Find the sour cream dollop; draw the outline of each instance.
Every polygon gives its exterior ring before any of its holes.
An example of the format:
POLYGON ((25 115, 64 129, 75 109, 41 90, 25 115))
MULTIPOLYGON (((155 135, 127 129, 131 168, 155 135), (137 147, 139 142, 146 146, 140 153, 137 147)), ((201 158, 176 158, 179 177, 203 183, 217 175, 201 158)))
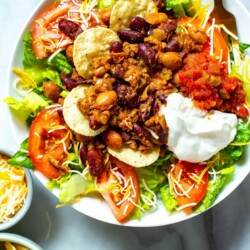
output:
POLYGON ((219 151, 227 146, 234 138, 236 134, 237 118, 235 114, 224 113, 219 111, 206 112, 195 107, 191 99, 183 97, 181 94, 173 93, 168 96, 167 101, 167 105, 162 107, 161 111, 165 118, 169 129, 168 140, 167 144, 170 151, 172 151, 179 160, 187 161, 193 163, 201 162, 209 159, 219 151))

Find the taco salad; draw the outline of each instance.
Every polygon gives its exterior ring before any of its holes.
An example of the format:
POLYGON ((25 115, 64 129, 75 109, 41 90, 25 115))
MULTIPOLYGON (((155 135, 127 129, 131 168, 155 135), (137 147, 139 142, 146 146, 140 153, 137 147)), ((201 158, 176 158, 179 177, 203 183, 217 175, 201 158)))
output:
POLYGON ((22 63, 24 68, 12 68, 18 79, 14 86, 21 97, 17 100, 6 96, 5 101, 21 120, 25 121, 29 130, 27 139, 23 141, 18 152, 7 162, 11 165, 16 165, 40 171, 48 180, 48 189, 59 189, 59 200, 63 205, 75 203, 87 196, 98 195, 104 199, 118 222, 123 222, 133 219, 138 219, 156 210, 159 203, 163 203, 167 213, 176 213, 183 212, 187 214, 202 212, 212 206, 217 196, 233 175, 236 162, 241 158, 250 140, 249 109, 249 59, 244 58, 246 51, 250 45, 239 42, 239 49, 233 48, 232 40, 238 38, 222 24, 217 23, 215 18, 210 18, 208 10, 210 4, 204 5, 198 0, 98 0, 61 0, 53 3, 37 16, 23 38, 24 52, 22 63))

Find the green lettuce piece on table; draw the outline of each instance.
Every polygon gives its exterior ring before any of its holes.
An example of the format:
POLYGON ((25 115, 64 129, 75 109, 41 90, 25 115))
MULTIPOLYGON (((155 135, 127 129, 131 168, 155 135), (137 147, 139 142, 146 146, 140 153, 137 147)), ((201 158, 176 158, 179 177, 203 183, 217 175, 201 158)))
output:
POLYGON ((34 169, 34 166, 32 162, 28 156, 28 138, 21 143, 20 148, 10 159, 8 162, 9 165, 14 166, 18 166, 30 169, 34 169))

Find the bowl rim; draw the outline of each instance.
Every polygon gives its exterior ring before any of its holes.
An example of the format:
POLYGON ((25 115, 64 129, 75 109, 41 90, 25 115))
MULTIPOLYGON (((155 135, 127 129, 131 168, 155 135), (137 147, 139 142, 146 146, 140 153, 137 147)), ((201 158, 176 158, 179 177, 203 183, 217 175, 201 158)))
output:
POLYGON ((17 234, 11 233, 1 233, 0 231, 0 242, 7 241, 14 243, 16 243, 28 248, 31 250, 43 250, 43 248, 33 241, 23 236, 17 234))
MULTIPOLYGON (((20 209, 10 220, 6 222, 0 223, 0 232, 2 231, 10 228, 17 224, 20 220, 21 221, 28 211, 31 205, 33 194, 33 183, 30 171, 27 169, 23 168, 25 173, 25 177, 28 189, 28 192, 27 192, 25 201, 23 205, 20 209)), ((1 148, 0 153, 9 157, 10 157, 11 154, 2 149, 1 148)))

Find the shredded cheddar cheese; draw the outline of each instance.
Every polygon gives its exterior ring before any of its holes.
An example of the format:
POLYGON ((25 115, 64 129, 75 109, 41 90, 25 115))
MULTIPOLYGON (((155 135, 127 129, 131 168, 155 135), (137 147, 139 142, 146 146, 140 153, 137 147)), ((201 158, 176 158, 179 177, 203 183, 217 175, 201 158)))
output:
POLYGON ((21 208, 23 206, 28 189, 25 179, 25 174, 24 170, 20 167, 14 167, 7 164, 7 157, 0 155, 0 223, 3 223, 9 221, 21 208))

